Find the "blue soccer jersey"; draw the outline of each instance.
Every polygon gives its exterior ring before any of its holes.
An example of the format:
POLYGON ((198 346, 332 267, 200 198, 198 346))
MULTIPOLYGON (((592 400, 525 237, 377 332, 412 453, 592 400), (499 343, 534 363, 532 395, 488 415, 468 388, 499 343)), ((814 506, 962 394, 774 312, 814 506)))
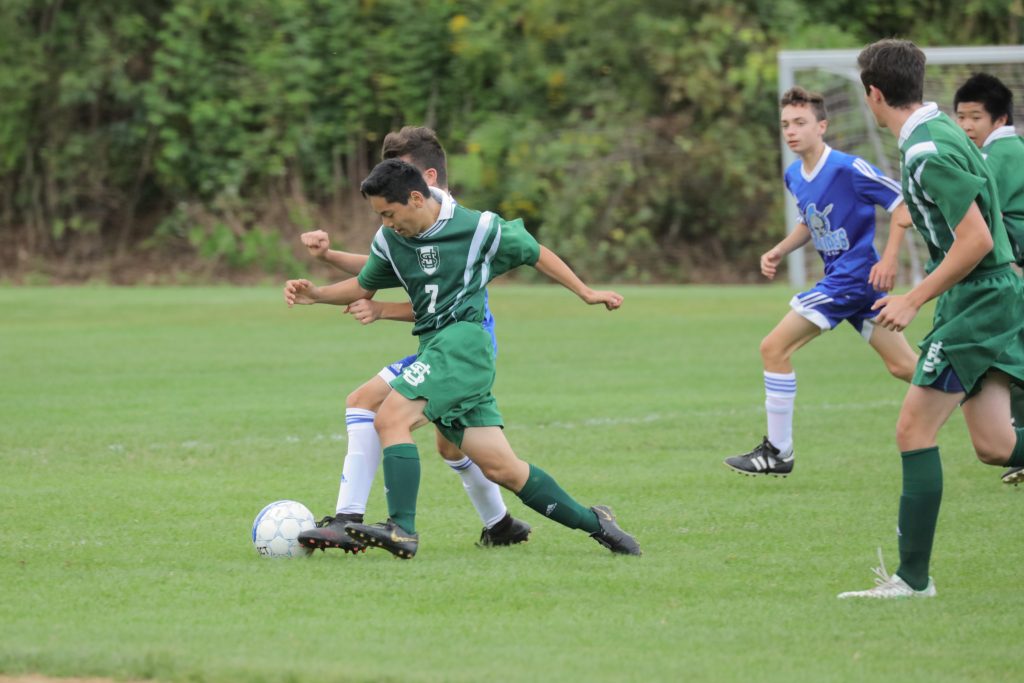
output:
POLYGON ((785 185, 796 201, 802 220, 808 227, 815 247, 824 261, 826 279, 867 281, 870 270, 880 259, 874 246, 875 226, 875 205, 880 206, 890 212, 902 201, 900 184, 886 176, 875 167, 858 157, 835 150, 827 146, 813 171, 806 174, 799 159, 785 171, 785 185))

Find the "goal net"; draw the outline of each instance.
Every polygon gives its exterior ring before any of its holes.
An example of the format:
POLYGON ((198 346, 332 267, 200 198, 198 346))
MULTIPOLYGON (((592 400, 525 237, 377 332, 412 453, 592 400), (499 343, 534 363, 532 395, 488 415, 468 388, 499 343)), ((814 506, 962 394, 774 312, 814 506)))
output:
MULTIPOLYGON (((856 61, 860 50, 803 50, 779 52, 779 95, 795 84, 824 95, 830 119, 825 141, 834 148, 863 157, 894 179, 899 179, 899 159, 896 138, 886 130, 879 129, 866 105, 856 61)), ((1024 129, 1024 46, 962 47, 923 48, 927 58, 924 100, 936 102, 941 110, 953 116, 952 103, 956 89, 973 74, 983 70, 1000 78, 1014 94, 1014 122, 1024 129)), ((809 280, 818 279, 822 273, 822 264, 813 248, 809 246, 791 254, 788 261, 789 279, 794 288, 803 288, 809 280)), ((925 248, 914 230, 910 232, 901 252, 900 285, 919 281, 923 274, 925 248)), ((876 242, 880 253, 888 236, 888 218, 880 209, 876 242)), ((787 194, 785 203, 787 230, 795 225, 799 217, 791 197, 787 194)), ((797 157, 782 144, 783 170, 797 157)))

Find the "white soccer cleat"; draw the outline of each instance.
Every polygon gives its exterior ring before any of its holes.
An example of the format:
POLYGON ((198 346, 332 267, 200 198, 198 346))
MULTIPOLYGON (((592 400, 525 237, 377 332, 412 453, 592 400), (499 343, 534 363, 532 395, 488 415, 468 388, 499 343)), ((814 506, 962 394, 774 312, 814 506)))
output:
POLYGON ((923 590, 916 590, 911 587, 898 575, 889 575, 885 567, 880 547, 878 553, 880 567, 872 568, 876 576, 875 580, 876 586, 870 589, 859 591, 851 591, 838 594, 838 599, 859 598, 882 599, 917 598, 929 598, 937 595, 933 579, 929 576, 928 585, 923 590))

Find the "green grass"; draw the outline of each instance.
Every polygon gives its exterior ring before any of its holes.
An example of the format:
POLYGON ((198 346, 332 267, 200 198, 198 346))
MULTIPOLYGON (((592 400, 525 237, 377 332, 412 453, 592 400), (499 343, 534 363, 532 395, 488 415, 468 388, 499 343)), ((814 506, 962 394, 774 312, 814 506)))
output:
MULTIPOLYGON (((941 435, 947 486, 933 565, 940 597, 932 601, 856 604, 835 600, 837 591, 869 587, 876 546, 884 547, 892 570, 898 562, 894 530, 901 474, 892 432, 904 390, 849 327, 830 334, 798 353, 797 472, 789 480, 743 478, 724 469, 720 459, 751 447, 765 431, 758 341, 787 309, 785 287, 626 287, 626 307, 613 314, 586 307, 556 287, 501 286, 491 291, 501 345, 496 392, 512 443, 522 457, 543 467, 581 502, 610 504, 646 550, 642 559, 612 556, 587 537, 540 518, 507 493, 511 511, 535 525, 533 537, 525 547, 484 551, 473 546, 480 525, 455 476, 434 456, 430 429, 416 433, 424 460, 418 524, 422 540, 416 560, 402 563, 377 550, 355 558, 332 551, 307 560, 275 561, 258 558, 249 541, 250 521, 265 503, 282 497, 301 500, 319 516, 332 511, 344 449, 343 396, 382 366, 415 348, 406 328, 390 322, 362 328, 330 307, 287 311, 277 289, 0 288, 0 588, 0 671, 190 681, 929 681, 1019 681, 1014 648, 1020 630, 1022 549, 1016 533, 1024 492, 1000 485, 997 471, 974 460, 962 419, 956 414, 941 435)), ((385 505, 378 476, 368 516, 382 519, 385 505)), ((928 328, 926 314, 910 330, 914 342, 928 328)))

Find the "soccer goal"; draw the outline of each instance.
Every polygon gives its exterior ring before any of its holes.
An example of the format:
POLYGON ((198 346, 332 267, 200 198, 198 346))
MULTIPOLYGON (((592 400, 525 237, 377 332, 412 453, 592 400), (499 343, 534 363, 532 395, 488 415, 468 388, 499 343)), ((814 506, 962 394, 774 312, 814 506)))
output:
MULTIPOLYGON (((857 66, 858 50, 800 50, 778 52, 779 95, 796 84, 825 96, 830 120, 826 141, 834 148, 861 156, 875 165, 892 178, 899 180, 898 148, 894 136, 878 128, 866 104, 857 66)), ((999 77, 1015 94, 1014 115, 1016 125, 1024 126, 1024 46, 923 47, 927 60, 924 100, 936 102, 941 110, 952 116, 952 102, 956 89, 973 73, 984 71, 999 77)), ((821 275, 821 263, 812 247, 792 252, 787 261, 791 285, 802 289, 810 279, 821 275)), ((923 276, 923 244, 918 237, 912 236, 904 243, 901 283, 916 282, 923 276)), ((788 194, 785 202, 787 230, 792 228, 800 218, 788 194)), ((880 220, 877 238, 880 253, 887 237, 887 220, 880 220)), ((783 170, 797 158, 781 140, 783 170)))

